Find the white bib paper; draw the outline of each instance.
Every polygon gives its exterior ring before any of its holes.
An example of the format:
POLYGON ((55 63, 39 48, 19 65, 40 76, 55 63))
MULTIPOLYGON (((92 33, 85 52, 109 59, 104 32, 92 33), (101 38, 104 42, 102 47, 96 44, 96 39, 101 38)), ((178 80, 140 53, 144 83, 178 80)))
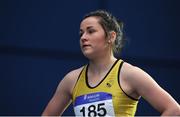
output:
POLYGON ((112 95, 108 93, 102 92, 96 92, 98 93, 94 93, 78 96, 80 97, 77 97, 74 103, 74 111, 76 116, 91 116, 95 117, 104 116, 115 116, 114 111, 112 100, 112 95))

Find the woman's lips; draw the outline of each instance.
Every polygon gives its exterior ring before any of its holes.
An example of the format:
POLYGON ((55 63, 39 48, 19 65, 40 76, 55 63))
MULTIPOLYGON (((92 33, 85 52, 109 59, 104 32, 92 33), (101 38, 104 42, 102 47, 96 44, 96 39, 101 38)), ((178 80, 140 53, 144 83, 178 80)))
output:
POLYGON ((83 45, 83 48, 90 47, 90 45, 83 45))

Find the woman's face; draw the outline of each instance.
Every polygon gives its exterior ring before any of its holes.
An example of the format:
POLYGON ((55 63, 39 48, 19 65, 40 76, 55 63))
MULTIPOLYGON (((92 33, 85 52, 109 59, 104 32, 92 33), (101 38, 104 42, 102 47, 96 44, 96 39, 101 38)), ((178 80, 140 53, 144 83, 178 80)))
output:
POLYGON ((107 52, 109 48, 108 46, 108 42, 106 38, 104 29, 102 27, 99 23, 99 19, 100 18, 96 17, 91 16, 91 17, 86 18, 81 22, 80 27, 80 46, 83 53, 86 57, 91 58, 95 57, 100 56, 107 52))

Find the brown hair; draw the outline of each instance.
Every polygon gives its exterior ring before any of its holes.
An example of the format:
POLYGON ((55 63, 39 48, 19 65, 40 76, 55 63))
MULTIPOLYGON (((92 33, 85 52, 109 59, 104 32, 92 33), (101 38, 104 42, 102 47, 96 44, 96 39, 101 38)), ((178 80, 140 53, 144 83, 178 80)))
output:
POLYGON ((96 16, 100 18, 99 22, 100 24, 103 28, 105 32, 107 38, 108 35, 109 37, 109 32, 111 31, 115 31, 117 36, 113 45, 113 52, 116 53, 120 52, 121 51, 123 46, 124 46, 124 40, 125 40, 123 32, 123 22, 114 17, 112 14, 104 10, 98 10, 91 12, 85 15, 83 19, 93 16, 96 16))

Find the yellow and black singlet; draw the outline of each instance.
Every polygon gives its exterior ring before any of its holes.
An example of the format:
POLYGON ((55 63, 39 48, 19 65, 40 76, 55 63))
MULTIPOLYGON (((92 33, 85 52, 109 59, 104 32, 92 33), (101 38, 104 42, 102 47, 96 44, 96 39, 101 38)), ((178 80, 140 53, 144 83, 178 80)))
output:
POLYGON ((104 78, 97 86, 93 87, 91 87, 88 83, 87 79, 88 65, 85 65, 83 69, 80 74, 76 84, 73 90, 73 103, 74 111, 76 116, 134 116, 136 111, 138 100, 131 97, 126 94, 121 87, 119 77, 120 70, 122 66, 123 62, 122 60, 116 60, 116 61, 111 68, 104 78))

